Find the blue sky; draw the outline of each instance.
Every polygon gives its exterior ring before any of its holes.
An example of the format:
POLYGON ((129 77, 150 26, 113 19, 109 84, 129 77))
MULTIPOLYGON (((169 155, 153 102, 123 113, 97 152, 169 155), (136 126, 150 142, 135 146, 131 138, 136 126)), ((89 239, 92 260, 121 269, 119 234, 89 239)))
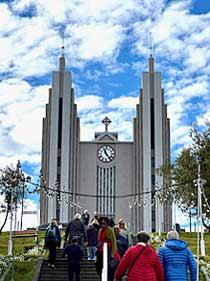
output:
POLYGON ((132 121, 135 115, 135 106, 138 102, 138 95, 141 84, 141 74, 148 69, 149 39, 149 33, 152 33, 153 54, 155 58, 155 70, 162 72, 162 86, 165 92, 165 101, 168 106, 168 115, 171 121, 171 147, 173 160, 183 147, 189 144, 189 129, 195 121, 201 129, 205 119, 209 120, 210 108, 210 45, 209 41, 210 31, 210 0, 180 0, 174 1, 158 0, 123 0, 119 1, 107 0, 17 0, 13 1, 0 1, 0 145, 0 167, 11 164, 16 165, 19 158, 25 171, 37 179, 40 168, 42 119, 45 115, 45 105, 48 101, 48 89, 51 85, 51 79, 52 71, 58 70, 58 63, 62 44, 61 33, 64 29, 65 39, 65 53, 67 69, 72 72, 73 82, 78 110, 81 121, 81 134, 82 140, 92 140, 94 132, 103 130, 102 119, 107 115, 112 121, 109 130, 118 131, 120 140, 132 140, 132 121))

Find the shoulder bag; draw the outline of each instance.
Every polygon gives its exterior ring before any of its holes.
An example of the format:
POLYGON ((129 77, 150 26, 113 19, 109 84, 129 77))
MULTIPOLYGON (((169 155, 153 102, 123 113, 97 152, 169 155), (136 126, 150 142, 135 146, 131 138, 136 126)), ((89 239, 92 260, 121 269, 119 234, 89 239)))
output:
POLYGON ((128 270, 128 273, 127 274, 130 272, 137 260, 143 252, 146 246, 143 246, 143 247, 134 259, 131 265, 128 270))

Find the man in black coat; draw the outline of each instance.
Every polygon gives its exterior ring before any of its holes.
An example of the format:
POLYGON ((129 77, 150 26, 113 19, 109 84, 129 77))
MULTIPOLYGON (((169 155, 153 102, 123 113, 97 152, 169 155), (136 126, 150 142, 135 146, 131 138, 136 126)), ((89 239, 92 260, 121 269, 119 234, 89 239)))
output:
POLYGON ((81 214, 77 213, 76 213, 73 220, 69 223, 66 229, 65 236, 65 242, 67 242, 67 239, 69 243, 71 243, 72 238, 78 238, 79 242, 82 248, 83 246, 83 238, 86 243, 86 233, 85 229, 84 224, 81 220, 81 214))

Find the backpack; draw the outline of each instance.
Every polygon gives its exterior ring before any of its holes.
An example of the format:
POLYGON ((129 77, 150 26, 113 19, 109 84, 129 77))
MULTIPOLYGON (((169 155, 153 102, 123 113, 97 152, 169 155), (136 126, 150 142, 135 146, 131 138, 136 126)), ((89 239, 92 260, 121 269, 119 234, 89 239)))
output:
POLYGON ((46 241, 56 241, 56 228, 55 227, 51 227, 51 225, 47 232, 46 239, 46 241))

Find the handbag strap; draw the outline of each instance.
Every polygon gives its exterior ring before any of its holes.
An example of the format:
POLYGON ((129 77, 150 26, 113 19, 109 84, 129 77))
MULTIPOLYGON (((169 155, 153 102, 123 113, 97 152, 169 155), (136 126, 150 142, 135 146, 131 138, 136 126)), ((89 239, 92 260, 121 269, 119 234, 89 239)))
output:
POLYGON ((130 267, 129 266, 128 274, 130 272, 136 262, 139 257, 143 252, 145 248, 145 246, 143 246, 143 247, 134 259, 130 267))

